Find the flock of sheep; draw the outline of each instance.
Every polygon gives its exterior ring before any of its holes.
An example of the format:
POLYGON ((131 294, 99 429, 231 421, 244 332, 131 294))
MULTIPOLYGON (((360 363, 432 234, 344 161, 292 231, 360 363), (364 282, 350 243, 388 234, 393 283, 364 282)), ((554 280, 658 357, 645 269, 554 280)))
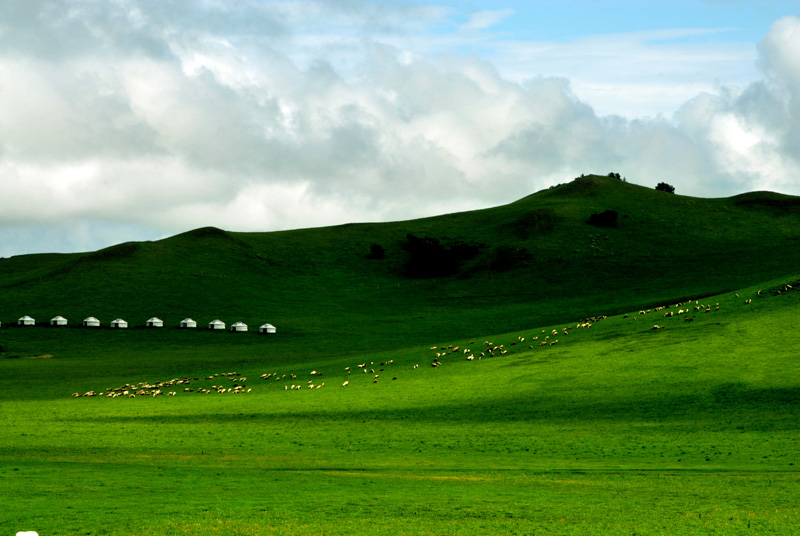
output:
MULTIPOLYGON (((141 397, 174 396, 180 393, 221 394, 248 394, 254 390, 246 385, 247 378, 235 371, 206 376, 202 381, 199 377, 167 380, 153 383, 143 382, 115 387, 98 392, 74 393, 72 397, 103 397, 112 398, 123 397, 132 398, 141 397), (206 385, 197 385, 205 380, 206 385), (221 380, 229 380, 229 385, 221 380), (212 380, 216 383, 207 386, 212 380)), ((526 337, 519 336, 515 340, 507 344, 495 344, 487 339, 473 351, 475 340, 463 345, 438 345, 430 347, 430 368, 437 368, 456 358, 472 362, 506 355, 526 342, 526 337)), ((621 318, 634 320, 652 314, 660 314, 664 319, 682 315, 686 323, 694 320, 694 313, 720 311, 720 304, 700 303, 699 299, 682 302, 638 311, 638 314, 626 314, 621 318)), ((273 372, 261 374, 259 379, 276 383, 286 391, 320 390, 326 386, 322 371, 312 370, 307 373, 285 373, 273 372)), ((341 387, 348 388, 360 377, 374 384, 389 377, 393 382, 399 378, 394 372, 386 373, 396 368, 392 359, 384 362, 365 362, 344 368, 345 377, 341 387)), ((570 334, 576 329, 588 329, 608 316, 594 316, 562 328, 546 329, 527 338, 528 351, 540 347, 550 347, 568 339, 570 334)), ((774 296, 795 289, 790 283, 770 291, 774 296)), ((664 329, 664 325, 654 324, 652 330, 664 329)), ((753 301, 749 297, 743 303, 748 306, 753 301)), ((412 365, 412 370, 420 369, 419 363, 412 365)))

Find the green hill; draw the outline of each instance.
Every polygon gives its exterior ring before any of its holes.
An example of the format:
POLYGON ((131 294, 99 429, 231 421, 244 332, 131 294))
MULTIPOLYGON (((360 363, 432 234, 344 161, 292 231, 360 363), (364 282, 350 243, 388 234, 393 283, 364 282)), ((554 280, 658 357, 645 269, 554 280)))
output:
MULTIPOLYGON (((402 335, 402 343, 422 343, 445 332, 454 336, 515 330, 534 324, 608 314, 663 302, 714 294, 795 271, 800 264, 800 199, 771 193, 756 193, 724 199, 700 199, 660 192, 607 177, 588 176, 500 207, 404 222, 365 224, 269 233, 235 233, 212 228, 200 229, 155 242, 127 243, 85 254, 19 256, 0 260, 0 321, 7 325, 26 313, 41 322, 60 314, 74 323, 91 314, 106 323, 119 316, 138 326, 155 314, 172 327, 188 315, 203 324, 215 318, 258 325, 269 320, 288 335, 340 340, 344 335, 378 343, 402 335), (410 253, 402 247, 410 234, 423 239, 436 239, 445 254, 463 244, 469 250, 454 273, 435 277, 410 277, 407 269, 410 253), (591 215, 609 210, 618 213, 617 227, 598 227, 586 224, 591 215), (372 243, 385 249, 384 259, 367 259, 372 243)), ((436 273, 437 252, 421 251, 419 263, 436 273)))
POLYGON ((122 244, 89 254, 29 255, 0 260, 0 505, 0 528, 54 534, 366 534, 790 534, 800 523, 800 511, 794 498, 800 488, 800 367, 796 320, 800 289, 800 199, 762 191, 724 199, 700 199, 664 193, 605 177, 590 176, 490 209, 404 222, 364 224, 271 233, 235 233, 207 227, 155 242, 122 244), (214 318, 278 326, 275 336, 176 329, 177 322, 190 315, 202 325, 214 318), (88 315, 132 322, 131 330, 90 329, 77 326, 88 315), (72 321, 68 328, 16 327, 16 318, 28 314, 42 324, 59 313, 72 321), (154 314, 167 322, 163 330, 140 327, 154 314))

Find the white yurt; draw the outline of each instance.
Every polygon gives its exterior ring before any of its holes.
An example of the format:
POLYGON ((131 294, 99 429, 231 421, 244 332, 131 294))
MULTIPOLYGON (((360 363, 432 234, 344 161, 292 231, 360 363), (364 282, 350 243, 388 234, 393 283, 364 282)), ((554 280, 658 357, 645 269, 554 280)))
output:
POLYGON ((236 332, 244 332, 248 331, 248 325, 242 322, 237 322, 231 325, 231 331, 236 332))
POLYGON ((118 329, 127 328, 128 326, 128 322, 120 318, 118 318, 111 322, 110 326, 113 328, 120 328, 118 329))
POLYGON ((55 317, 50 320, 50 325, 53 326, 64 326, 68 324, 68 323, 67 319, 60 315, 55 317))
POLYGON ((83 325, 86 327, 99 327, 100 325, 100 321, 96 318, 91 316, 83 320, 83 325))
POLYGON ((18 325, 29 326, 31 326, 35 325, 35 319, 27 315, 24 316, 18 319, 18 325))
POLYGON ((183 319, 180 323, 180 328, 195 328, 198 326, 197 325, 196 321, 190 318, 185 318, 187 319, 183 319))
POLYGON ((148 327, 163 327, 163 321, 160 319, 156 317, 151 317, 153 318, 148 319, 146 323, 147 328, 148 327))
POLYGON ((276 327, 270 323, 266 323, 259 327, 259 331, 260 333, 269 334, 276 333, 276 327))
POLYGON ((225 330, 226 326, 225 323, 218 319, 216 319, 209 323, 209 329, 216 330, 225 330))

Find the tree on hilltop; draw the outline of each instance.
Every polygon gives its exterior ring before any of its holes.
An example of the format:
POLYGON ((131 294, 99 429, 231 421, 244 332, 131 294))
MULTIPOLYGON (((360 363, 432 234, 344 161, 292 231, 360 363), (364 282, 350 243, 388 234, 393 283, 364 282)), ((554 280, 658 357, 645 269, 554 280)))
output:
POLYGON ((663 182, 659 182, 655 188, 656 190, 674 194, 675 192, 675 187, 667 183, 663 182))

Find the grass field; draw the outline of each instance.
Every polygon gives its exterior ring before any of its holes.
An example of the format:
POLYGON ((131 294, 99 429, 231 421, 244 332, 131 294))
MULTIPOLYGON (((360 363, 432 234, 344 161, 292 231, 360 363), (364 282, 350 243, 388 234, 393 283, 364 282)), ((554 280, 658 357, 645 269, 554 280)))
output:
MULTIPOLYGON (((800 433, 800 337, 796 331, 800 289, 793 247, 767 258, 740 254, 792 243, 796 216, 771 207, 754 209, 710 199, 724 211, 771 211, 756 218, 775 223, 766 235, 744 230, 724 248, 687 251, 726 231, 710 226, 709 237, 686 238, 680 247, 665 244, 662 256, 648 259, 634 245, 643 238, 629 229, 604 229, 625 253, 598 257, 589 244, 569 262, 529 260, 502 273, 481 268, 481 257, 468 262, 456 276, 431 280, 409 280, 400 273, 399 251, 388 250, 385 261, 362 260, 368 237, 403 236, 398 227, 374 230, 360 237, 359 255, 344 252, 358 227, 258 236, 217 233, 137 246, 130 255, 29 256, 3 260, 3 326, 0 330, 0 533, 144 535, 161 534, 792 534, 800 524, 800 433), (62 313, 75 323, 85 316, 142 318, 159 315, 171 326, 187 315, 203 323, 217 316, 256 324, 279 317, 277 335, 136 328, 126 330, 8 326, 15 310, 44 319, 62 313), (222 278, 195 277, 198 287, 142 282, 159 271, 179 273, 193 241, 202 238, 218 267, 222 278), (272 259, 281 281, 269 285, 278 294, 256 291, 261 269, 245 262, 250 253, 272 259), (221 300, 216 282, 238 277, 251 289, 221 300), (108 397, 106 392, 149 390, 174 379, 189 381, 161 387, 164 394, 108 397), (313 252, 288 268, 304 235, 313 252), (208 241, 220 241, 230 254, 220 256, 208 241), (727 262, 725 269, 711 270, 709 258, 727 262), (81 287, 95 270, 95 286, 81 287), (322 248, 336 234, 338 247, 322 248)), ((467 236, 481 214, 453 215, 439 235, 498 244, 500 235, 467 236)), ((587 227, 576 215, 575 223, 556 224, 541 247, 549 248, 587 227)), ((589 197, 556 189, 538 194, 573 210, 589 197)), ((630 196, 622 212, 643 221, 647 197, 630 196)), ((513 204, 489 219, 520 219, 513 204)), ((402 229, 417 233, 432 222, 422 219, 402 229)), ((675 195, 667 203, 704 203, 675 195)))

